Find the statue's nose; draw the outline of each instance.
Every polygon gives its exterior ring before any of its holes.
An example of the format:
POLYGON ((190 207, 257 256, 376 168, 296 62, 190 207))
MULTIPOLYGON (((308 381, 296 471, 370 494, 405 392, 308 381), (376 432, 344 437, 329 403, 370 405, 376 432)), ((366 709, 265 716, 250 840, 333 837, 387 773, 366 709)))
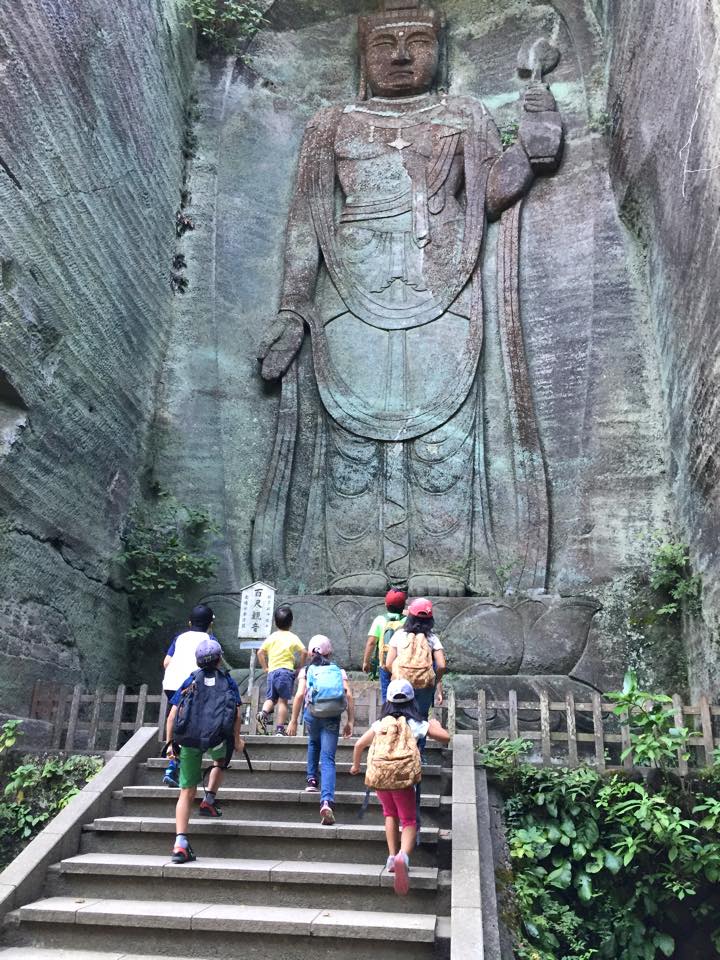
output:
POLYGON ((401 40, 396 47, 393 54, 392 61, 395 64, 403 64, 412 62, 412 58, 404 42, 401 40))

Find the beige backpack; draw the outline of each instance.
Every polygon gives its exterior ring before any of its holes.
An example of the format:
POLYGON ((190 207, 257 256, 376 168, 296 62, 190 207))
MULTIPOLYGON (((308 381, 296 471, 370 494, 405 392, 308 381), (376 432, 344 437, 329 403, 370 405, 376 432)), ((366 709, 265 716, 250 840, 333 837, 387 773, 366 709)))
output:
POLYGON ((421 634, 408 633, 405 645, 399 648, 395 659, 392 665, 392 679, 406 679, 416 690, 435 686, 432 651, 425 635, 421 634))
POLYGON ((376 733, 369 750, 365 781, 366 787, 377 790, 401 790, 419 783, 421 779, 421 759, 415 738, 405 718, 401 717, 386 716, 380 722, 380 729, 376 733))

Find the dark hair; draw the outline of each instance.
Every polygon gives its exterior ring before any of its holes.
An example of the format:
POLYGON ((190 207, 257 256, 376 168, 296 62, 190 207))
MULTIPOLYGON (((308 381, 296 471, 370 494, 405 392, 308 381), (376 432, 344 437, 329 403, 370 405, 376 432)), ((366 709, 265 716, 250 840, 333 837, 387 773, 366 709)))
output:
POLYGON ((416 699, 410 701, 398 702, 386 701, 382 708, 381 717, 392 716, 398 718, 403 717, 407 720, 414 720, 417 722, 424 722, 424 718, 418 706, 416 699))
POLYGON ((292 625, 293 619, 293 614, 291 608, 288 606, 284 605, 277 608, 274 615, 275 624, 280 629, 287 629, 292 625))
POLYGON ((390 613, 401 615, 404 609, 405 604, 401 604, 399 605, 386 605, 386 610, 390 613))
POLYGON ((406 633, 423 634, 427 637, 434 632, 434 617, 419 617, 408 614, 403 628, 406 633))
POLYGON ((199 604, 192 609, 190 616, 190 621, 192 626, 201 631, 206 631, 214 619, 214 614, 212 609, 208 606, 204 604, 199 604))
POLYGON ((326 657, 317 652, 312 655, 310 665, 319 666, 323 666, 330 665, 331 661, 326 657))

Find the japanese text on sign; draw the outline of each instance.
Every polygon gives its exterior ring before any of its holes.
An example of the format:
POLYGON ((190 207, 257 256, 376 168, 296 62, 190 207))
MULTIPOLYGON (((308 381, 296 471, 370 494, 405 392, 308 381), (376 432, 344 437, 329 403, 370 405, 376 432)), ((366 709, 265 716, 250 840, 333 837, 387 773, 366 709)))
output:
POLYGON ((252 638, 265 639, 272 631, 275 591, 273 587, 261 582, 256 582, 243 589, 241 596, 240 616, 238 630, 238 638, 252 638))

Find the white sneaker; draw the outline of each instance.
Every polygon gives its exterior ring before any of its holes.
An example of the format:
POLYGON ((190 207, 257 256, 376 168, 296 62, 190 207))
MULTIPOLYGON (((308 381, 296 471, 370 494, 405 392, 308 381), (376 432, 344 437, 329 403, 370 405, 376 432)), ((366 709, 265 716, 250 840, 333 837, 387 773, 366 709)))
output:
POLYGON ((395 860, 394 855, 389 855, 387 859, 386 866, 386 871, 389 873, 394 873, 395 869, 395 860))

